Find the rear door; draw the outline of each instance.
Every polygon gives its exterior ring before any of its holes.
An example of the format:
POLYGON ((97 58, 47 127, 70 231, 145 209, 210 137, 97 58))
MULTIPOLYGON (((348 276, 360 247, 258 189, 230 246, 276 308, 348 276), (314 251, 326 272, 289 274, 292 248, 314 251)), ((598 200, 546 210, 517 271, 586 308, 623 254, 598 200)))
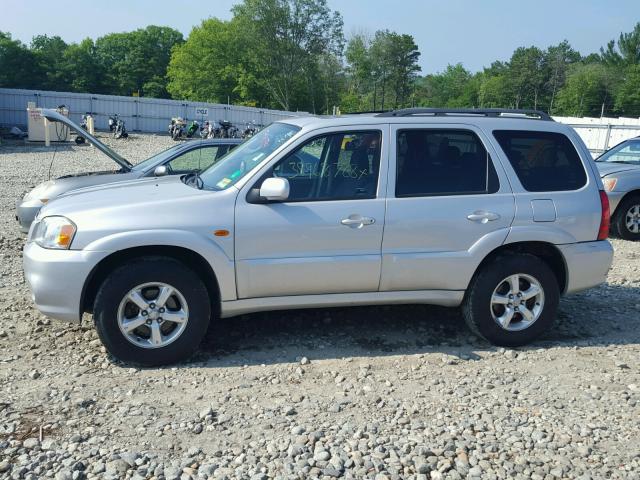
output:
MULTIPOLYGON (((600 226, 601 210, 598 188, 594 183, 596 179, 590 177, 571 137, 574 132, 540 130, 540 126, 536 124, 536 129, 520 130, 497 129, 493 131, 493 135, 508 160, 504 168, 513 170, 511 176, 517 203, 517 215, 508 241, 532 240, 532 233, 545 232, 548 241, 559 244, 595 240, 600 226)), ((584 160, 592 162, 591 157, 584 160)))
POLYGON ((472 126, 455 124, 427 126, 406 125, 391 125, 391 143, 388 197, 382 253, 383 259, 380 291, 415 290, 465 290, 471 276, 484 256, 504 242, 515 213, 514 199, 506 175, 482 131, 472 126))

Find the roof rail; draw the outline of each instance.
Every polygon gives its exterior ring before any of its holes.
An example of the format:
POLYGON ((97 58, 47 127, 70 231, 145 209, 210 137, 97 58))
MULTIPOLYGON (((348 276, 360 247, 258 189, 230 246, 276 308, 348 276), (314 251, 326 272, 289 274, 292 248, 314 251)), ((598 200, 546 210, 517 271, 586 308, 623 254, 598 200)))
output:
POLYGON ((554 121, 547 113, 538 110, 526 109, 479 108, 454 108, 450 109, 446 108, 420 108, 407 108, 380 113, 376 116, 385 117, 432 116, 480 116, 500 118, 522 118, 549 121, 554 121))

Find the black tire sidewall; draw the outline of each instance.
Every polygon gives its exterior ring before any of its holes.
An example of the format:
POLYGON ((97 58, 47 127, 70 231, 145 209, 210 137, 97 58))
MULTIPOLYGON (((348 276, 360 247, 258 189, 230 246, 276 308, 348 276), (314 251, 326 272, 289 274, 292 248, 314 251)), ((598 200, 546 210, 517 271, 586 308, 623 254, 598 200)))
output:
POLYGON ((479 334, 493 344, 501 346, 513 347, 528 344, 550 330, 556 318, 559 300, 559 289, 557 280, 553 272, 545 262, 536 256, 526 255, 508 255, 497 257, 480 272, 474 279, 470 290, 465 299, 465 316, 479 334), (490 311, 490 299, 495 289, 501 281, 513 274, 527 274, 537 279, 540 283, 544 292, 544 303, 543 310, 539 318, 529 327, 520 331, 508 331, 499 326, 493 318, 490 311))
POLYGON ((616 210, 613 220, 614 231, 615 235, 625 240, 634 241, 640 241, 640 233, 634 233, 628 230, 626 223, 626 212, 635 205, 640 205, 640 197, 635 196, 624 200, 619 205, 616 210))
POLYGON ((207 290, 200 278, 191 270, 178 261, 167 258, 152 258, 134 261, 113 271, 103 283, 98 292, 94 306, 94 319, 99 337, 109 352, 119 360, 144 366, 154 366, 174 363, 186 359, 196 350, 207 330, 211 315, 211 308, 207 290), (137 286, 149 282, 161 282, 166 283, 179 290, 186 300, 189 311, 189 317, 185 329, 179 338, 165 347, 154 349, 141 348, 128 341, 120 330, 117 321, 117 312, 121 301, 130 290, 137 286))

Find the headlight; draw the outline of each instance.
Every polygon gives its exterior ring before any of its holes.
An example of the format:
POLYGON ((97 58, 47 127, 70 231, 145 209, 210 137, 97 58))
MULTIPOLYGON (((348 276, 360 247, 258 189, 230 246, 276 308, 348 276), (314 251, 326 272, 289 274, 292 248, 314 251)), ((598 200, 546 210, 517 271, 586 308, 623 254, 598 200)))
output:
POLYGON ((69 249, 76 231, 76 225, 64 216, 50 216, 42 219, 34 228, 32 240, 40 246, 49 249, 69 249))
POLYGON ((605 178, 603 181, 604 187, 606 191, 612 191, 615 187, 617 182, 617 178, 605 178))

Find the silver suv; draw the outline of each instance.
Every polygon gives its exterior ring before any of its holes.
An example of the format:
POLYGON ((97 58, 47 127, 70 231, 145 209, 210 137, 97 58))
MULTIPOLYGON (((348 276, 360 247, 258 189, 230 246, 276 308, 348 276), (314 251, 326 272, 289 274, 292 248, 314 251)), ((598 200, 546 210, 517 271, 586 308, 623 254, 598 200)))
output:
POLYGON ((92 312, 101 341, 115 357, 134 364, 157 365, 179 361, 194 352, 210 324, 219 318, 266 310, 374 304, 416 303, 460 306, 471 330, 496 345, 523 345, 551 330, 561 296, 603 283, 613 258, 608 240, 609 210, 601 179, 585 145, 571 128, 552 121, 546 114, 532 111, 407 109, 385 113, 324 118, 308 117, 276 122, 241 145, 200 175, 156 178, 75 191, 45 205, 32 226, 24 252, 24 270, 38 309, 50 317, 78 322, 84 312, 92 312))

